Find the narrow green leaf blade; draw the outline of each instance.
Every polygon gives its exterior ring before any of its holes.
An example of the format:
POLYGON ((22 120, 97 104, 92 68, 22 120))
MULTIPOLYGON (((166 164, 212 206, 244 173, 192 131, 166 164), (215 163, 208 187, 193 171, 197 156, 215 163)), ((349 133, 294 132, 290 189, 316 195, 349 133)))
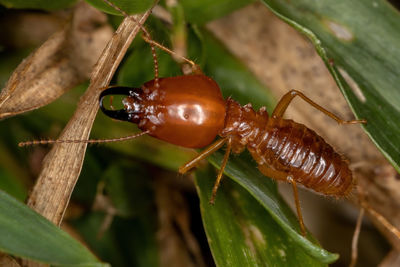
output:
POLYGON ((102 263, 81 244, 40 215, 0 190, 0 250, 20 257, 27 258, 57 266, 109 266, 102 263))
POLYGON ((279 17, 308 37, 325 63, 350 104, 357 117, 367 119, 368 123, 364 127, 367 133, 396 169, 400 172, 400 126, 399 122, 400 114, 400 52, 398 48, 400 44, 400 16, 398 11, 385 0, 369 1, 354 1, 338 0, 333 4, 326 1, 309 0, 287 1, 263 0, 266 5, 279 17))

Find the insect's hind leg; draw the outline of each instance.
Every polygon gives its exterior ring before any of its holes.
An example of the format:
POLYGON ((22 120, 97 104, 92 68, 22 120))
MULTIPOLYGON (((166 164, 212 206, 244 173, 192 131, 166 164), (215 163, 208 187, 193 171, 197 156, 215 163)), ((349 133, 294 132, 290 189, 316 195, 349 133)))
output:
POLYGON ((327 110, 313 101, 309 98, 299 91, 295 90, 291 90, 282 97, 277 105, 274 110, 271 117, 276 118, 282 117, 288 106, 295 97, 298 96, 300 97, 309 104, 326 115, 330 117, 340 124, 350 124, 365 123, 368 121, 364 120, 351 120, 347 121, 340 118, 331 112, 327 110))
POLYGON ((285 172, 275 170, 271 168, 266 165, 259 165, 258 167, 261 172, 265 175, 271 178, 278 180, 286 181, 292 184, 292 186, 294 197, 298 219, 300 226, 302 236, 306 237, 306 230, 302 214, 301 209, 298 193, 297 189, 297 185, 295 181, 291 175, 285 172))

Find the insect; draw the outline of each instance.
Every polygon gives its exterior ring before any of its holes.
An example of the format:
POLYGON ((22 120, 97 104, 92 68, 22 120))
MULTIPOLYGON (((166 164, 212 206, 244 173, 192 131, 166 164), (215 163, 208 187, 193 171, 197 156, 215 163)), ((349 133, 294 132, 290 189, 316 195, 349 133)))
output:
POLYGON ((316 133, 303 125, 287 119, 283 119, 283 114, 292 100, 298 96, 314 107, 327 115, 341 124, 367 123, 365 120, 354 120, 346 121, 339 118, 314 102, 299 91, 292 90, 283 96, 270 116, 264 107, 256 112, 250 104, 243 106, 231 98, 224 100, 216 82, 203 74, 195 74, 175 77, 159 78, 156 85, 156 80, 151 80, 139 88, 119 87, 108 88, 101 93, 99 101, 101 110, 108 116, 115 119, 135 123, 146 134, 173 144, 189 148, 202 148, 209 145, 203 152, 180 168, 179 173, 184 174, 197 165, 200 161, 219 149, 226 144, 226 152, 213 189, 210 203, 214 203, 217 191, 230 153, 241 153, 244 149, 248 149, 263 174, 274 179, 286 181, 292 184, 302 234, 305 235, 305 229, 301 213, 297 189, 297 183, 320 193, 337 197, 346 196, 352 189, 354 182, 347 162, 328 144, 316 133), (127 97, 123 99, 124 108, 119 110, 108 110, 103 104, 103 99, 108 95, 123 95, 127 97), (213 143, 217 136, 222 137, 213 143))
POLYGON ((297 189, 297 183, 322 194, 339 197, 345 196, 351 192, 354 182, 348 163, 319 135, 304 125, 282 117, 294 97, 299 97, 340 124, 366 123, 366 120, 342 120, 298 91, 292 90, 282 97, 270 116, 264 107, 255 112, 250 103, 243 106, 231 98, 224 100, 219 87, 215 81, 202 73, 195 63, 185 58, 182 58, 192 65, 194 74, 174 77, 158 78, 158 65, 154 45, 170 53, 174 52, 151 40, 147 31, 142 27, 144 34, 143 38, 151 45, 154 62, 155 78, 138 88, 113 86, 102 91, 99 97, 99 105, 103 113, 114 119, 135 123, 143 132, 126 138, 99 140, 50 140, 26 142, 20 143, 20 146, 35 144, 66 142, 85 142, 89 143, 121 141, 138 137, 146 134, 178 146, 190 148, 199 148, 208 147, 195 158, 185 164, 179 169, 179 173, 183 174, 196 167, 199 162, 226 145, 226 151, 212 191, 210 203, 214 203, 216 196, 230 153, 241 153, 244 149, 248 149, 263 174, 274 179, 291 183, 302 235, 306 235, 297 189), (126 95, 122 102, 125 108, 119 110, 107 109, 103 103, 105 96, 126 95), (213 142, 219 136, 219 140, 213 142))

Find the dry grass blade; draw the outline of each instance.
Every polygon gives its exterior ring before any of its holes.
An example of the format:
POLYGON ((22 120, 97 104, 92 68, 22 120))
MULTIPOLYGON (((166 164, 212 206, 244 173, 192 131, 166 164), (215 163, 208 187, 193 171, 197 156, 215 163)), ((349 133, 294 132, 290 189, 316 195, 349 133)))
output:
POLYGON ((53 35, 18 66, 1 92, 0 97, 0 119, 12 116, 41 107, 50 103, 56 99, 68 90, 88 79, 92 69, 101 52, 112 35, 112 28, 107 24, 105 15, 86 4, 82 3, 75 8, 71 18, 66 23, 64 27, 53 35))
MULTIPOLYGON (((81 143, 75 143, 69 144, 61 143, 54 146, 45 159, 43 168, 28 200, 28 205, 40 213, 58 226, 60 223, 81 170, 87 144, 81 143)), ((98 100, 100 89, 107 86, 133 39, 141 28, 131 19, 126 17, 108 44, 96 65, 91 77, 91 82, 85 94, 83 95, 73 116, 63 131, 59 138, 65 140, 84 140, 88 139, 92 125, 98 110, 98 100)), ((136 17, 136 21, 143 24, 151 12, 149 9, 144 15, 136 17)))

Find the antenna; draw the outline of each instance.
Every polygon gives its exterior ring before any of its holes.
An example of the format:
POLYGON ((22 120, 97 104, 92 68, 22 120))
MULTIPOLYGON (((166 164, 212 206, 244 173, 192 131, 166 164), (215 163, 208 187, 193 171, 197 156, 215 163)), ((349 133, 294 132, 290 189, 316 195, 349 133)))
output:
MULTIPOLYGON (((132 19, 134 22, 138 24, 144 34, 142 37, 145 42, 149 43, 150 47, 151 47, 154 65, 155 71, 155 79, 154 77, 156 87, 159 88, 158 78, 159 74, 159 70, 157 57, 156 54, 155 47, 157 47, 166 52, 179 58, 180 58, 192 66, 192 69, 194 73, 202 74, 202 72, 200 68, 196 63, 189 59, 183 56, 178 54, 172 50, 154 41, 151 37, 151 36, 145 27, 139 23, 135 19, 113 3, 111 1, 107 0, 102 0, 106 3, 122 14, 124 17, 128 17, 132 19)), ((156 5, 158 1, 159 0, 157 0, 154 5, 156 5)))
MULTIPOLYGON (((150 44, 153 60, 154 66, 154 72, 155 78, 154 76, 155 87, 159 89, 159 66, 154 43, 155 43, 152 39, 149 33, 145 27, 141 24, 133 17, 128 14, 123 10, 109 0, 103 0, 104 2, 122 14, 123 16, 128 18, 128 17, 138 25, 148 40, 151 40, 151 42, 147 42, 150 44)), ((158 0, 154 1, 154 5, 157 4, 158 0)))
POLYGON ((17 145, 20 147, 30 146, 37 145, 42 145, 60 143, 86 143, 90 144, 97 143, 104 143, 115 142, 131 140, 149 133, 149 130, 132 135, 118 138, 106 139, 101 139, 81 140, 54 140, 50 139, 44 140, 37 140, 21 142, 17 145))

